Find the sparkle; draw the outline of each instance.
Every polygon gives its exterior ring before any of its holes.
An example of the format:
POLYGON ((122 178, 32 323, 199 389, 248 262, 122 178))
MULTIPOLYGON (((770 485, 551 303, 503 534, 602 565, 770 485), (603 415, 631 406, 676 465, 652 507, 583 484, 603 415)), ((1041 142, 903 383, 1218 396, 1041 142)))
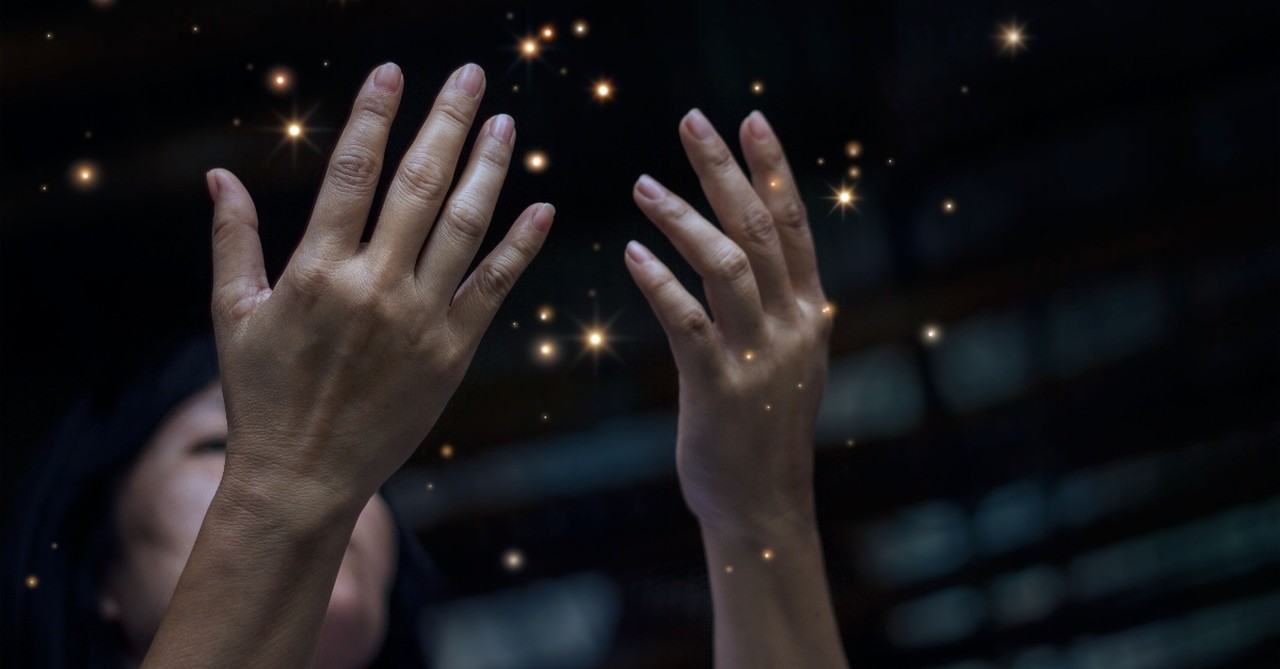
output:
POLYGON ((588 24, 585 20, 579 19, 573 23, 573 32, 575 36, 580 37, 586 36, 589 30, 588 24))
POLYGON ((825 164, 825 158, 819 156, 816 160, 817 165, 820 166, 824 166, 825 164))
POLYGON ((290 139, 295 139, 301 137, 303 130, 301 123, 295 121, 290 123, 286 127, 286 133, 290 139))
POLYGON ((278 66, 271 69, 266 76, 266 83, 269 89, 276 93, 286 93, 293 89, 295 81, 295 77, 289 69, 282 66, 278 66))
POLYGON ((734 569, 733 565, 726 565, 724 568, 725 573, 728 574, 732 574, 734 570, 734 569))
POLYGON ((511 324, 512 329, 519 329, 519 322, 517 321, 512 321, 511 324))
POLYGON ((796 384, 797 390, 803 390, 804 386, 805 385, 801 382, 796 384))
POLYGON ((943 336, 943 332, 941 326, 935 323, 927 323, 921 328, 920 335, 922 342, 926 345, 932 346, 940 342, 943 336))
POLYGON ((836 308, 834 303, 828 302, 822 307, 821 312, 824 316, 831 316, 835 314, 836 308))
POLYGON ((743 357, 744 360, 749 362, 755 360, 756 356, 755 351, 748 350, 744 352, 743 357))
POLYGON ((45 39, 48 41, 52 41, 54 38, 54 33, 52 32, 46 32, 45 35, 45 39))
POLYGON ((48 192, 48 184, 41 184, 39 187, 39 191, 43 193, 48 192))
POLYGON ((968 94, 969 92, 969 86, 963 84, 960 88, 960 93, 963 94, 968 94))
POLYGON ((894 166, 895 162, 893 158, 889 157, 886 161, 887 166, 891 166, 890 167, 894 166))
POLYGON ((451 459, 454 455, 454 448, 451 444, 445 443, 440 448, 440 456, 444 459, 451 459))
POLYGON ((956 208, 956 204, 953 199, 947 198, 942 201, 941 206, 942 211, 947 214, 951 214, 955 212, 956 208))
POLYGON ((502 562, 505 569, 512 572, 520 571, 525 566, 525 558, 522 552, 513 548, 506 551, 502 558, 502 562))
POLYGON ((605 346, 605 335, 603 331, 599 329, 590 329, 586 335, 586 341, 589 348, 598 350, 605 346))
POLYGON ((426 485, 426 490, 430 492, 430 491, 434 491, 434 483, 432 482, 427 482, 426 485))
POLYGON ((847 155, 851 158, 856 158, 860 156, 862 151, 862 147, 859 141, 851 141, 846 144, 845 150, 847 155))
POLYGON ((535 38, 529 37, 520 41, 519 46, 519 52, 523 57, 531 59, 537 57, 540 49, 538 42, 535 38))
POLYGON ((191 32, 194 34, 199 34, 201 30, 199 25, 193 25, 191 28, 191 32))
POLYGON ((51 545, 51 550, 58 550, 59 546, 58 542, 52 542, 51 545))
POLYGON ((33 574, 26 577, 24 581, 25 584, 28 589, 33 589, 37 588, 39 584, 39 578, 33 574))
POLYGON ((242 123, 241 119, 238 117, 236 117, 232 119, 232 123, 233 127, 240 127, 242 123))
POLYGON ((766 403, 764 406, 764 410, 767 412, 771 412, 773 408, 772 404, 766 403))
POLYGON ((568 68, 566 67, 561 67, 558 73, 562 76, 566 76, 568 73, 568 68))
POLYGON ((331 64, 329 60, 326 60, 322 61, 322 67, 328 68, 331 64))
POLYGON ((550 41, 554 39, 556 34, 554 26, 551 24, 547 24, 541 28, 540 33, 539 32, 541 38, 546 41, 550 41))
POLYGON ((776 189, 780 187, 781 183, 779 179, 774 178, 769 180, 768 184, 770 188, 776 189))
POLYGON ((593 94, 598 101, 606 101, 612 98, 614 90, 610 81, 601 79, 593 84, 593 94))
POLYGON ((752 82, 750 87, 753 94, 759 95, 763 94, 765 88, 763 82, 757 80, 752 82))
POLYGON ((543 412, 539 417, 541 422, 546 423, 550 422, 550 417, 549 413, 548 413, 543 412))
POLYGON ((1007 52, 1013 55, 1026 48, 1026 42, 1030 39, 1025 31, 1026 25, 1018 23, 1015 19, 1008 23, 1000 26, 997 38, 1001 44, 1001 53, 1007 52))
POLYGON ((518 84, 513 84, 511 88, 512 93, 519 93, 520 88, 518 84))
POLYGON ((832 189, 833 195, 829 197, 834 203, 830 213, 840 210, 842 214, 847 210, 852 209, 857 212, 857 204, 860 199, 855 189, 842 183, 840 187, 832 189))
POLYGON ((855 439, 851 438, 847 438, 845 442, 845 446, 849 448, 853 448, 856 444, 855 439))
POLYGON ((548 340, 544 340, 539 343, 537 348, 539 357, 545 361, 550 361, 556 357, 557 350, 554 343, 548 340))
POLYGON ((775 555, 774 551, 770 548, 764 548, 761 552, 761 556, 762 560, 766 562, 770 562, 774 559, 775 555))
POLYGON ((592 251, 597 252, 601 251, 602 245, 598 242, 594 242, 592 245, 592 251))
POLYGON ((554 319, 554 310, 549 306, 543 306, 538 309, 537 316, 538 320, 545 323, 550 322, 554 319))
POLYGON ((95 165, 88 161, 82 161, 73 165, 71 172, 71 177, 74 185, 82 189, 87 189, 95 185, 99 179, 99 171, 95 165))
POLYGON ((537 151, 532 151, 526 155, 525 162, 525 166, 530 172, 537 173, 541 173, 546 169, 549 162, 548 158, 543 152, 537 151))
POLYGON ((856 179, 860 178, 860 167, 856 166, 850 166, 847 171, 848 175, 851 179, 856 179))

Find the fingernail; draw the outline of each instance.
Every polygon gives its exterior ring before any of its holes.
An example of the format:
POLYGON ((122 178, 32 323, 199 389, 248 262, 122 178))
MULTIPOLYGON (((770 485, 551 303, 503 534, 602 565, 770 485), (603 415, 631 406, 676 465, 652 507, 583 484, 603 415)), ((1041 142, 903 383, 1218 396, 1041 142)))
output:
POLYGON ((646 263, 654 258, 650 251, 635 240, 631 240, 626 247, 626 255, 634 262, 641 264, 646 263))
POLYGON ((772 132, 768 123, 761 112, 757 110, 750 113, 747 124, 749 132, 755 139, 760 140, 768 139, 772 132))
POLYGON ((534 215, 532 221, 532 225, 540 231, 545 232, 550 229, 555 213, 555 207, 549 203, 543 203, 539 209, 534 215))
POLYGON ((695 108, 686 115, 687 125, 692 135, 698 140, 703 141, 710 139, 714 133, 713 128, 703 113, 699 109, 695 108))
POLYGON ((510 142, 512 138, 514 130, 514 122, 511 116, 504 114, 500 114, 495 117, 490 129, 492 136, 499 141, 505 144, 510 142))
POLYGON ((664 190, 658 182, 648 175, 644 173, 638 180, 636 184, 636 188, 642 196, 649 200, 654 201, 661 199, 664 195, 664 190))
POLYGON ((461 70, 458 76, 455 84, 460 92, 468 96, 473 97, 479 94, 483 81, 483 73, 480 67, 474 64, 467 64, 461 70))
POLYGON ((376 69, 374 76, 374 81, 375 87, 384 92, 393 93, 399 90, 402 78, 400 70, 396 64, 389 62, 376 69))
POLYGON ((216 174, 216 170, 210 170, 206 175, 207 186, 211 199, 217 201, 220 185, 216 174))

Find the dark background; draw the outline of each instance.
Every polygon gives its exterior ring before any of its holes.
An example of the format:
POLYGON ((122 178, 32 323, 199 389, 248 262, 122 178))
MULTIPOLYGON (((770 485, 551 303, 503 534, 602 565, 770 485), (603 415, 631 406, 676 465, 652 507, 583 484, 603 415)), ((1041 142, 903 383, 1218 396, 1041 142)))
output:
POLYGON ((0 261, 3 273, 3 480, 6 498, 38 443, 79 388, 117 377, 166 334, 208 327, 209 212, 203 172, 218 165, 239 174, 257 201, 270 276, 276 277, 303 230, 325 163, 355 92, 370 69, 389 59, 403 66, 408 87, 388 154, 403 153, 446 74, 470 59, 489 73, 484 113, 516 116, 518 155, 541 148, 551 163, 540 175, 513 167, 489 244, 529 201, 553 201, 559 212, 549 243, 503 307, 453 404, 391 488, 455 590, 453 599, 433 605, 431 636, 443 667, 696 667, 710 662, 710 604, 696 524, 681 504, 672 461, 676 381, 666 342, 621 262, 626 241, 637 237, 674 264, 677 255, 630 204, 630 185, 643 170, 705 206, 678 145, 676 121, 695 104, 729 137, 750 109, 763 109, 783 139, 811 210, 826 290, 837 305, 831 380, 819 426, 817 494, 831 584, 846 647, 854 666, 985 668, 1274 666, 1280 625, 1280 301, 1280 6, 1273 2, 726 2, 562 3, 292 2, 119 0, 106 6, 83 2, 5 2, 0 11, 0 261), (551 22, 559 34, 533 63, 518 59, 515 42, 551 22), (580 356, 582 325, 609 322, 611 354, 580 356), (1027 50, 1003 54, 994 35, 1014 18, 1026 24, 1027 50), (307 113, 307 143, 281 145, 283 120, 307 113), (832 187, 856 183, 858 211, 831 211, 832 187), (271 91, 265 77, 274 65, 290 67, 297 83, 287 95, 271 91), (589 93, 595 77, 612 78, 617 96, 601 105, 589 93), (69 170, 84 159, 97 166, 93 187, 79 187, 69 170), (553 337, 565 355, 540 365, 532 347, 553 337), (522 570, 503 569, 510 549, 524 555, 522 570), (551 324, 535 318, 542 304, 556 309, 551 324), (941 328, 936 343, 920 337, 927 323, 941 328), (590 22, 586 37, 571 34, 574 19, 590 22), (851 139, 864 147, 856 160, 843 150, 851 139))

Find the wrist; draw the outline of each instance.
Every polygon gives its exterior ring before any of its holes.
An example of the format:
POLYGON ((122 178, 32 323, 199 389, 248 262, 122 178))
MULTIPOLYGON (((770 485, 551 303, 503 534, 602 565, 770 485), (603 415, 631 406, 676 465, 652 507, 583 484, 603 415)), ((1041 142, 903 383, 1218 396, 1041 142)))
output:
POLYGON ((264 474, 246 475, 227 467, 210 508, 211 514, 216 507, 224 519, 250 534, 259 533, 288 540, 306 541, 344 532, 349 536, 367 500, 359 500, 351 496, 340 494, 314 481, 294 477, 270 476, 264 474))

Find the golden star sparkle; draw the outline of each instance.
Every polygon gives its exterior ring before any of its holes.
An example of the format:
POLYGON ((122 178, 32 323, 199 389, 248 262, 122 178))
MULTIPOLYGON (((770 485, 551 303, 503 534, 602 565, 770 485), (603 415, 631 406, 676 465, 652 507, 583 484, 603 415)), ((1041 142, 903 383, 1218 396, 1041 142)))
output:
POLYGON ((855 189, 842 183, 838 188, 833 188, 831 196, 827 198, 834 202, 832 209, 829 213, 833 213, 838 210, 842 212, 851 209, 857 212, 857 204, 860 199, 855 189))
POLYGON ((573 32, 576 37, 585 37, 589 30, 588 24, 585 20, 579 19, 573 23, 573 32))
POLYGON ((537 173, 543 172, 547 167, 549 162, 545 154, 539 151, 533 151, 526 155, 525 162, 525 166, 530 172, 537 173))
POLYGON ((1001 45, 1001 52, 1016 55, 1018 52, 1027 48, 1026 44, 1030 38, 1025 32, 1026 25, 1018 23, 1015 19, 1000 27, 996 37, 1001 45))
POLYGON ((941 206, 942 211, 947 214, 951 214, 955 213, 956 209, 956 204, 953 199, 947 198, 942 201, 941 206))
POLYGON ((538 42, 535 38, 529 37, 520 41, 519 46, 519 52, 521 56, 530 59, 536 58, 538 56, 540 49, 538 42))
POLYGON ((920 335, 921 340, 925 345, 930 346, 936 345, 942 340, 943 332, 941 326, 935 323, 927 323, 921 328, 920 335))
POLYGON ((599 101, 603 102, 611 99, 614 91, 612 84, 607 80, 602 79, 593 84, 593 93, 595 98, 599 101))
POLYGON ((451 459, 454 455, 454 448, 451 444, 445 443, 440 448, 440 456, 444 459, 451 459))
POLYGON ((758 80, 751 83, 750 89, 753 94, 759 95, 763 94, 765 88, 763 82, 758 80))

